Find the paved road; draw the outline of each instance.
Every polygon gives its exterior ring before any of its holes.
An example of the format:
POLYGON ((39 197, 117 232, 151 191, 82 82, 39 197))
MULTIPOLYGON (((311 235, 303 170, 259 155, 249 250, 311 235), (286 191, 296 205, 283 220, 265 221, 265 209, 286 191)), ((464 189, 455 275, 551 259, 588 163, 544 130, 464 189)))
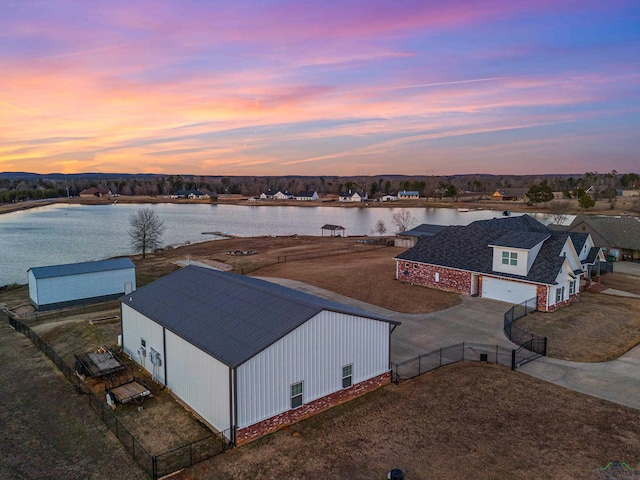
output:
MULTIPOLYGON (((392 334, 392 362, 396 363, 439 348, 462 342, 496 344, 510 348, 518 348, 503 335, 503 313, 510 308, 509 304, 486 299, 464 296, 462 305, 430 314, 405 314, 394 312, 300 282, 277 278, 264 279, 379 314, 403 323, 392 334)), ((596 363, 571 362, 544 357, 520 367, 519 371, 567 388, 638 409, 640 409, 640 345, 615 361, 596 363)))

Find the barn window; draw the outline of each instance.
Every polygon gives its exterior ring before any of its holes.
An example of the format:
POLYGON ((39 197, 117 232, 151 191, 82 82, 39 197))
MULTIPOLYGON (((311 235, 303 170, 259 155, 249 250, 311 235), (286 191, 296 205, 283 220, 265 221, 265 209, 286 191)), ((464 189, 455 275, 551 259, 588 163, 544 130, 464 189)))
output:
POLYGON ((291 385, 291 408, 294 409, 302 406, 303 402, 303 382, 299 382, 291 385))
POLYGON ((352 366, 351 364, 342 367, 342 388, 348 388, 352 386, 352 366))

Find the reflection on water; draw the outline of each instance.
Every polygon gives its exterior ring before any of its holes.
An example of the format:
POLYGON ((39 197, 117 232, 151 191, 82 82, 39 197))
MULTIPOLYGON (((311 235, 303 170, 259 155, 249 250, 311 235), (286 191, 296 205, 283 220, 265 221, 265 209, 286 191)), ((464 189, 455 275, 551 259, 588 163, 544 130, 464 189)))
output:
MULTIPOLYGON (((391 219, 397 208, 362 208, 212 205, 201 204, 189 205, 166 204, 146 205, 121 204, 96 206, 59 204, 0 215, 0 285, 11 283, 27 284, 27 270, 31 267, 95 260, 133 253, 127 233, 130 215, 141 208, 153 208, 164 222, 166 227, 162 244, 176 246, 218 238, 202 232, 222 232, 244 237, 271 235, 322 235, 321 227, 326 224, 343 225, 348 236, 373 235, 375 224, 380 220, 385 222, 388 236, 396 229, 391 219)), ((423 223, 446 225, 465 225, 473 221, 499 216, 500 212, 481 210, 462 212, 455 209, 421 208, 409 208, 417 225, 423 223)), ((537 219, 545 221, 541 214, 537 219)))

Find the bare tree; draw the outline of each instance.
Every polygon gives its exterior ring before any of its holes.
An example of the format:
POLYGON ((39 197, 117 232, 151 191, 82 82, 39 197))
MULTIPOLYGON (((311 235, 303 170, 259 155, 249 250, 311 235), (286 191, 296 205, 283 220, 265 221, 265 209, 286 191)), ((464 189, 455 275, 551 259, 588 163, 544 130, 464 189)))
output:
POLYGON ((164 223, 152 209, 148 208, 144 208, 131 215, 129 219, 130 227, 128 232, 135 250, 142 250, 143 260, 146 256, 147 250, 152 251, 159 247, 161 243, 161 239, 165 229, 164 223))
POLYGON ((544 215, 551 220, 549 222, 557 225, 563 225, 569 217, 569 212, 570 206, 568 202, 554 201, 550 202, 547 210, 549 211, 544 215))
POLYGON ((381 236, 384 235, 387 231, 386 225, 385 224, 383 220, 378 220, 373 230, 381 236))
POLYGON ((414 225, 416 221, 410 211, 403 208, 400 211, 393 213, 392 220, 393 224, 397 227, 399 232, 403 232, 409 230, 414 225))

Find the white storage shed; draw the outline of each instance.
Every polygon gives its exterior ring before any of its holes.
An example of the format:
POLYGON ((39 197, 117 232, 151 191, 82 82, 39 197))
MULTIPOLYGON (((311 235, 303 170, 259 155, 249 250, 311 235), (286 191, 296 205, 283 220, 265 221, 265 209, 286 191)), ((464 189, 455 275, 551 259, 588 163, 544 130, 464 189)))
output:
POLYGON ((174 394, 204 421, 237 444, 246 442, 390 382, 390 334, 398 323, 370 313, 262 280, 195 266, 189 266, 170 274, 122 298, 122 337, 124 350, 159 382, 168 386, 174 394))
POLYGON ((105 260, 52 266, 33 267, 28 270, 29 296, 31 304, 38 310, 47 310, 80 304, 102 301, 119 298, 122 294, 131 292, 136 289, 135 266, 129 258, 118 258, 105 260))

